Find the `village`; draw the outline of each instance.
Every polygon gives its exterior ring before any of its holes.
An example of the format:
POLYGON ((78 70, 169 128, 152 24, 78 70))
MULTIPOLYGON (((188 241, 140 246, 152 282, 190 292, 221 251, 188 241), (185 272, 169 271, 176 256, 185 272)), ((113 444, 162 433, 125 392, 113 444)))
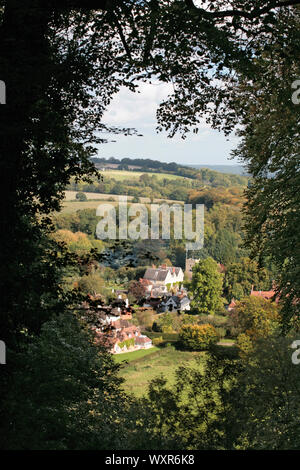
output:
MULTIPOLYGON (((115 298, 109 305, 105 305, 101 295, 89 295, 90 301, 82 303, 83 317, 89 325, 95 336, 95 342, 103 346, 113 354, 118 354, 153 347, 152 340, 142 332, 141 327, 136 325, 132 322, 135 309, 129 302, 127 290, 122 289, 114 292, 115 298)), ((162 265, 157 267, 154 265, 146 269, 144 276, 139 279, 139 285, 143 287, 145 294, 140 302, 139 311, 155 311, 159 316, 169 312, 175 312, 179 315, 191 311, 191 300, 184 285, 184 279, 191 280, 194 267, 198 260, 187 259, 185 273, 181 267, 177 267, 162 265)), ((270 301, 275 294, 275 290, 265 291, 255 291, 252 285, 250 296, 260 297, 270 301)), ((233 311, 237 302, 233 299, 225 307, 228 312, 233 311)), ((222 273, 226 269, 224 265, 219 264, 219 269, 222 273)))

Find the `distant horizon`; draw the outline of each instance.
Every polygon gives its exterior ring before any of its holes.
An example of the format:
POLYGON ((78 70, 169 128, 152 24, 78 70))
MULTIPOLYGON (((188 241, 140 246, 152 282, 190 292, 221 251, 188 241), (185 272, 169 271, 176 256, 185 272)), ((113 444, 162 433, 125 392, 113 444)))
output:
MULTIPOLYGON (((195 164, 191 163, 179 163, 172 161, 166 162, 156 158, 146 157, 131 157, 127 156, 121 157, 114 156, 104 157, 97 156, 92 158, 96 164, 96 160, 103 162, 109 162, 119 165, 125 160, 127 160, 125 163, 128 164, 128 160, 136 165, 140 165, 139 160, 147 160, 154 163, 169 164, 173 163, 177 165, 182 167, 191 168, 198 170, 207 168, 207 169, 221 173, 224 173, 248 176, 249 174, 246 169, 245 165, 239 163, 235 163, 227 164, 229 163, 217 164, 200 163, 195 164)), ((149 168, 151 168, 151 162, 150 165, 149 168)))
POLYGON ((176 163, 177 165, 188 166, 214 166, 214 167, 218 166, 222 167, 223 166, 235 167, 237 166, 241 167, 245 166, 241 163, 236 162, 234 163, 180 163, 173 160, 169 160, 169 161, 162 160, 158 157, 153 157, 153 158, 146 156, 148 157, 142 156, 116 156, 110 155, 112 156, 96 156, 91 158, 110 160, 109 159, 113 158, 118 160, 127 159, 135 160, 138 159, 158 161, 164 163, 176 163))
POLYGON ((106 156, 101 156, 97 155, 97 156, 91 158, 97 158, 100 160, 104 160, 102 159, 109 160, 110 158, 114 158, 117 160, 123 160, 124 158, 128 158, 131 160, 136 160, 140 158, 142 160, 149 160, 158 161, 164 163, 176 163, 177 165, 188 166, 194 166, 196 165, 201 166, 205 165, 214 166, 243 166, 243 164, 241 163, 187 163, 181 163, 177 162, 174 160, 163 160, 158 157, 133 156, 118 156, 114 155, 106 156))

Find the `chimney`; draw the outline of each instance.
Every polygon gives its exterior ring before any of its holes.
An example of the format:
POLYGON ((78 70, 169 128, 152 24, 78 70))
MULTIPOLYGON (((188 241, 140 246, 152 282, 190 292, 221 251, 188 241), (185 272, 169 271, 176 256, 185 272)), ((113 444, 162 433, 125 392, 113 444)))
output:
POLYGON ((175 267, 174 268, 173 266, 172 271, 175 275, 175 267))
POLYGON ((165 264, 161 265, 162 270, 163 269, 166 269, 167 265, 166 267, 166 264, 165 264))

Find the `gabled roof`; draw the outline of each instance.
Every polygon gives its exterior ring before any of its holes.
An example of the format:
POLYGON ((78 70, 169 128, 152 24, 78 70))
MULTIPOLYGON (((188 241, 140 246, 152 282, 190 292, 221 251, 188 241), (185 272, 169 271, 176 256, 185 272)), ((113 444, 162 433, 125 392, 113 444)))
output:
POLYGON ((177 277, 182 269, 179 267, 167 267, 167 270, 172 273, 176 275, 177 277))
POLYGON ((144 275, 144 279, 146 279, 156 281, 163 281, 165 280, 167 276, 169 271, 167 269, 151 268, 147 268, 147 269, 144 275))
POLYGON ((190 303, 190 299, 186 296, 180 299, 179 300, 180 305, 186 305, 190 303))
POLYGON ((173 275, 178 276, 182 270, 180 267, 160 267, 158 268, 147 268, 146 273, 145 271, 144 278, 145 280, 158 281, 165 281, 165 280, 168 275, 169 274, 173 275))
POLYGON ((190 299, 186 296, 182 297, 176 296, 178 295, 174 295, 169 297, 168 298, 163 300, 161 304, 166 305, 171 302, 175 304, 177 306, 187 305, 190 303, 190 299))

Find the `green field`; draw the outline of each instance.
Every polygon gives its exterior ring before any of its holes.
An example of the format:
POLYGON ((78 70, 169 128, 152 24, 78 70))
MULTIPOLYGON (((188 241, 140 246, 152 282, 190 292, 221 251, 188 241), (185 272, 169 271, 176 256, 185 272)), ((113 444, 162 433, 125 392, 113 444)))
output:
POLYGON ((180 179, 188 179, 188 178, 181 176, 164 173, 145 172, 139 171, 114 170, 106 170, 101 172, 105 180, 105 177, 113 178, 116 180, 122 181, 132 179, 138 179, 141 175, 146 174, 150 176, 150 177, 154 175, 160 180, 167 179, 171 180, 180 179))
MULTIPOLYGON (((202 356, 204 361, 205 353, 199 352, 180 351, 172 347, 168 347, 160 349, 156 348, 158 350, 152 354, 145 355, 138 359, 133 360, 129 358, 130 362, 122 367, 119 375, 125 379, 123 386, 125 391, 129 393, 133 393, 135 396, 140 397, 146 393, 149 382, 155 378, 155 377, 163 375, 167 380, 169 384, 174 383, 175 376, 174 374, 176 369, 180 366, 188 363, 199 366, 195 360, 197 356, 202 356)), ((136 352, 128 353, 128 355, 133 354, 136 352)), ((150 352, 152 350, 145 350, 150 352)), ((121 356, 126 356, 122 354, 121 356)))
POLYGON ((157 347, 153 347, 149 349, 142 349, 135 351, 119 354, 115 355, 114 358, 117 363, 120 363, 126 361, 131 362, 146 356, 148 356, 161 350, 157 347))

